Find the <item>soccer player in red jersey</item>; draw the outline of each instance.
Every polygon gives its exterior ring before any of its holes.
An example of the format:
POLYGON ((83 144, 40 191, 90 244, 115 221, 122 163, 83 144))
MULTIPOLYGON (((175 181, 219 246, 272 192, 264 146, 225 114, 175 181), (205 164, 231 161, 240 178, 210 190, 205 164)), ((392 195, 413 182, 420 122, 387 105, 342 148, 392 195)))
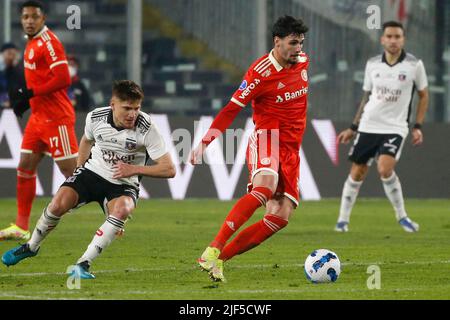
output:
POLYGON ((21 147, 21 154, 17 172, 17 203, 18 209, 16 222, 9 227, 0 231, 0 240, 12 239, 28 240, 30 236, 29 227, 29 218, 36 191, 36 169, 45 154, 51 155, 66 178, 71 176, 76 166, 76 160, 78 153, 78 146, 75 131, 75 113, 66 92, 71 82, 66 58, 63 46, 55 34, 48 29, 45 24, 45 15, 42 3, 38 1, 26 1, 21 6, 21 23, 28 40, 24 54, 24 62, 26 87, 18 88, 9 92, 11 106, 19 118, 31 106, 31 115, 26 126, 21 147))
POLYGON ((206 249, 198 260, 200 267, 208 272, 213 281, 225 281, 223 273, 223 262, 252 249, 286 226, 291 215, 298 204, 299 196, 299 169, 300 161, 299 152, 306 124, 308 82, 307 71, 309 60, 306 54, 302 52, 303 40, 308 29, 302 20, 287 15, 278 19, 272 29, 274 48, 267 54, 255 61, 248 70, 240 87, 233 95, 230 102, 218 114, 199 145, 191 153, 190 160, 191 164, 198 164, 206 147, 228 127, 242 108, 252 101, 255 129, 250 137, 246 155, 249 172, 248 193, 239 199, 229 213, 215 238, 206 249), (267 208, 263 219, 241 231, 231 242, 226 244, 230 238, 252 215, 261 205, 267 208))

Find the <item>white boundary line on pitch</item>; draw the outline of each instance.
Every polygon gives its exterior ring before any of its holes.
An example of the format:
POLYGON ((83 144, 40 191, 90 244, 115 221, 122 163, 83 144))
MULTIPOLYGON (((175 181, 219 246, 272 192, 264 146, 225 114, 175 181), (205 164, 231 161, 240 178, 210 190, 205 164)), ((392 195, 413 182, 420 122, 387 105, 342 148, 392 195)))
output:
MULTIPOLYGON (((406 264, 415 265, 440 264, 450 264, 450 260, 445 260, 441 261, 415 261, 393 262, 344 262, 340 265, 347 266, 355 266, 378 265, 402 265, 406 264)), ((153 268, 129 268, 110 270, 100 270, 93 272, 94 274, 111 273, 145 272, 148 271, 177 271, 175 270, 183 271, 188 270, 184 268, 168 267, 155 267, 153 268)), ((255 265, 241 265, 231 266, 230 270, 237 269, 269 268, 280 268, 303 267, 303 264, 257 264, 255 265)), ((52 272, 37 272, 35 273, 10 273, 6 274, 4 273, 0 274, 0 278, 11 277, 28 277, 51 276, 56 275, 58 276, 65 275, 69 276, 65 273, 61 272, 50 273, 52 272)), ((190 269, 196 269, 196 266, 194 266, 190 269)))
MULTIPOLYGON (((344 293, 353 292, 365 292, 369 289, 364 288, 360 289, 334 288, 317 285, 313 285, 306 288, 298 289, 230 289, 217 292, 221 294, 226 293, 255 294, 272 293, 300 293, 329 293, 346 292, 344 293)), ((110 300, 104 298, 102 295, 85 297, 70 297, 70 295, 79 293, 79 291, 46 291, 39 294, 52 295, 60 295, 60 297, 38 296, 32 295, 25 295, 14 292, 8 293, 0 293, 0 297, 7 298, 47 300, 110 300), (61 297, 61 296, 68 295, 65 297, 61 297)), ((121 294, 136 295, 159 295, 164 293, 181 294, 205 294, 206 290, 175 290, 169 289, 167 290, 140 290, 120 291, 121 294)), ((383 293, 390 292, 416 292, 424 290, 424 288, 391 288, 383 290, 383 293)), ((210 292, 208 293, 214 295, 215 292, 210 292)), ((91 292, 82 292, 85 294, 91 292)))

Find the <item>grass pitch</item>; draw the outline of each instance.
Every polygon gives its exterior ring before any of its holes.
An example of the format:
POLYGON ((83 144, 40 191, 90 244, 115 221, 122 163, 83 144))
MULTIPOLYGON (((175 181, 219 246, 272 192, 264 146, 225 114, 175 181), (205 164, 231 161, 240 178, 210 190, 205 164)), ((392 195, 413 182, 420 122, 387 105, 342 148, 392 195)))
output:
MULTIPOLYGON (((410 217, 420 224, 420 232, 415 234, 405 233, 395 220, 393 210, 386 199, 372 200, 359 198, 354 209, 349 233, 341 234, 333 231, 340 200, 333 199, 316 202, 303 202, 296 211, 288 226, 260 246, 229 261, 224 267, 228 283, 220 284, 211 282, 206 274, 198 269, 195 261, 215 235, 233 203, 210 200, 141 200, 132 220, 127 223, 124 237, 113 242, 94 263, 92 270, 98 279, 81 281, 80 289, 68 289, 66 271, 67 266, 74 264, 87 247, 97 229, 105 220, 98 205, 93 203, 65 216, 62 221, 44 242, 38 255, 9 268, 0 265, 0 299, 7 299, 250 299, 293 300, 316 299, 450 299, 450 200, 406 200, 406 207, 410 217), (337 253, 342 263, 342 273, 336 283, 315 285, 308 282, 303 273, 303 263, 309 252, 321 248, 327 248, 337 253), (370 265, 377 265, 381 272, 381 288, 369 290, 367 284, 370 275, 367 271, 370 265)), ((15 199, 2 199, 0 203, 2 228, 15 219, 15 199)), ((33 227, 49 199, 37 199, 34 205, 31 223, 33 227)), ((1 253, 15 246, 17 242, 0 242, 1 253)), ((245 226, 262 218, 263 211, 259 210, 245 226)))

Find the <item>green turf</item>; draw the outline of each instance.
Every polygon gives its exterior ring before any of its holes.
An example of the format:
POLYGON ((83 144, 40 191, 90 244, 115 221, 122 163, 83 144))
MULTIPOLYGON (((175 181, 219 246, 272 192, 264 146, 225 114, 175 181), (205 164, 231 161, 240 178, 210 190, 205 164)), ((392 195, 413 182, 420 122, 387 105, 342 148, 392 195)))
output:
MULTIPOLYGON (((227 262, 225 272, 228 282, 223 284, 212 283, 204 272, 198 271, 195 261, 216 233, 233 202, 222 202, 210 200, 190 200, 186 201, 152 200, 141 200, 132 220, 128 222, 124 238, 116 241, 95 261, 92 270, 98 278, 94 280, 82 280, 80 289, 68 290, 67 277, 63 273, 84 251, 96 230, 103 222, 104 218, 97 204, 91 204, 66 217, 45 241, 38 256, 23 261, 18 265, 8 268, 0 265, 0 298, 7 299, 272 299, 450 299, 450 218, 449 214, 450 200, 408 200, 406 204, 410 217, 420 223, 420 232, 416 234, 405 233, 396 222, 393 211, 387 200, 358 199, 353 214, 349 233, 341 234, 333 231, 339 200, 301 203, 287 227, 262 245, 227 262), (316 285, 307 282, 303 273, 302 265, 308 253, 317 248, 325 248, 335 251, 343 263, 341 275, 336 283, 316 285), (368 290, 367 285, 369 265, 378 265, 381 270, 381 290, 368 290)), ((0 207, 2 226, 15 219, 15 200, 0 200, 0 207)), ((34 205, 32 219, 34 225, 48 199, 37 199, 34 205)), ((0 242, 1 253, 14 246, 17 242, 0 242)), ((262 211, 258 211, 250 222, 261 218, 262 211)))

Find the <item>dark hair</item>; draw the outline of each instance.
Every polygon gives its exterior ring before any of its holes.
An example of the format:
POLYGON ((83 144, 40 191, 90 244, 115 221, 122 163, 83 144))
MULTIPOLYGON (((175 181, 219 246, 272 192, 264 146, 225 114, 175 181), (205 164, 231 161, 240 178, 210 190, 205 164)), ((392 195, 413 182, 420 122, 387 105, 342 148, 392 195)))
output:
POLYGON ((293 34, 297 35, 304 34, 308 31, 308 27, 305 24, 302 19, 296 19, 291 16, 286 15, 279 18, 278 19, 273 26, 272 31, 272 36, 273 38, 277 36, 281 38, 284 38, 289 35, 293 34))
POLYGON ((0 52, 4 52, 5 50, 12 49, 16 49, 17 51, 17 48, 15 44, 11 42, 7 42, 9 43, 4 43, 1 47, 0 52))
POLYGON ((34 0, 30 0, 22 3, 20 7, 20 11, 21 11, 26 7, 31 7, 38 8, 43 12, 41 13, 45 13, 44 4, 40 1, 34 0))
POLYGON ((144 95, 143 91, 139 85, 138 85, 134 82, 130 80, 117 80, 119 81, 114 81, 112 89, 112 95, 118 98, 123 101, 136 101, 144 99, 144 95))
POLYGON ((405 31, 402 23, 395 21, 388 21, 384 23, 383 22, 382 29, 384 34, 385 29, 389 27, 394 27, 401 28, 404 34, 405 32, 405 31))

